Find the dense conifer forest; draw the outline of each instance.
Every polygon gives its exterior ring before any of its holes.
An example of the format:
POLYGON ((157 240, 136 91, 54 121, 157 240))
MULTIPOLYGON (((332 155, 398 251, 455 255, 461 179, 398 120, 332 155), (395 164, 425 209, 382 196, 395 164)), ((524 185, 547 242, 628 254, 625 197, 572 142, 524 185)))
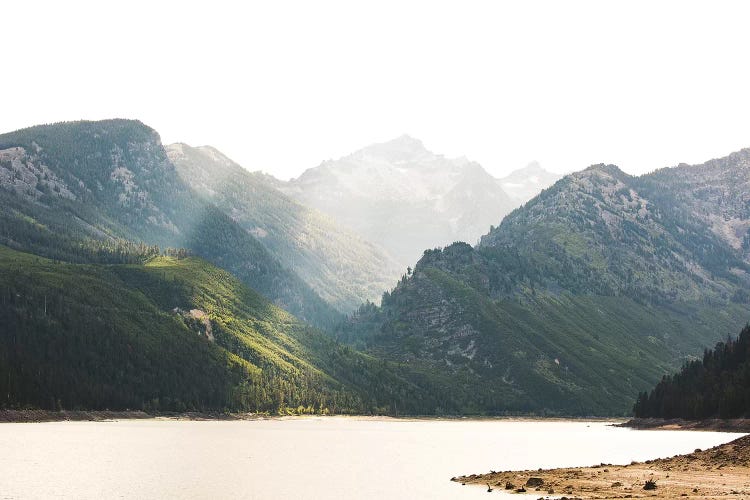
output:
POLYGON ((728 339, 705 351, 702 358, 686 363, 678 374, 665 376, 652 391, 639 394, 634 410, 635 417, 681 418, 693 420, 709 418, 729 418, 750 417, 750 325, 744 327, 736 339, 728 339))

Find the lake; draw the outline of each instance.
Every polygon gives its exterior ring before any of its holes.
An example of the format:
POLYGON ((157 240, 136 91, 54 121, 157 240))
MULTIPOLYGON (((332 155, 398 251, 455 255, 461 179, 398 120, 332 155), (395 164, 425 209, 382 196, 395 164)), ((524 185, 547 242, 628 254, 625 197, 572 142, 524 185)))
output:
POLYGON ((247 421, 128 420, 113 422, 73 422, 0 424, 0 499, 51 498, 99 499, 104 498, 152 499, 175 498, 267 499, 278 498, 313 499, 457 499, 486 498, 484 489, 450 482, 451 476, 500 470, 617 463, 674 455, 727 442, 742 434, 686 431, 638 431, 611 427, 607 422, 479 420, 406 420, 333 417, 312 417, 247 421))

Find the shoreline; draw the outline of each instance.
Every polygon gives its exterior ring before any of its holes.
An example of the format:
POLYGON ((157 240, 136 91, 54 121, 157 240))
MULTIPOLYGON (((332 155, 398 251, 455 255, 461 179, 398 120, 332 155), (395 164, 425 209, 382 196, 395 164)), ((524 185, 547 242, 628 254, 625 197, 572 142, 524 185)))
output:
POLYGON ((35 423, 72 421, 79 422, 104 422, 124 420, 189 420, 196 421, 219 420, 257 420, 271 417, 260 414, 238 414, 191 412, 179 413, 150 413, 133 410, 116 411, 102 410, 63 410, 59 411, 43 410, 0 410, 0 423, 35 423))
POLYGON ((28 409, 22 410, 0 410, 0 423, 22 423, 76 421, 104 422, 122 420, 148 420, 209 421, 242 421, 305 418, 347 418, 359 420, 438 421, 498 421, 531 422, 575 421, 588 422, 608 422, 612 425, 622 425, 626 423, 624 418, 600 417, 552 417, 530 416, 472 416, 390 415, 336 414, 320 415, 316 414, 304 415, 275 415, 264 413, 187 412, 177 413, 166 412, 160 413, 149 413, 138 410, 123 410, 119 411, 101 410, 63 410, 59 411, 28 409))
POLYGON ((695 421, 680 419, 642 418, 634 418, 615 426, 643 430, 684 430, 707 431, 732 432, 739 432, 750 433, 750 419, 746 418, 732 419, 707 419, 695 421))
POLYGON ((495 472, 455 477, 450 480, 461 484, 480 486, 491 491, 503 491, 522 494, 527 493, 535 494, 537 498, 547 496, 587 499, 638 498, 706 498, 741 499, 750 496, 750 434, 706 450, 697 449, 692 453, 622 465, 602 464, 584 467, 495 472))
POLYGON ((611 417, 566 417, 562 416, 548 417, 524 415, 514 416, 473 416, 392 415, 340 414, 316 415, 277 415, 265 413, 186 412, 172 412, 150 413, 138 410, 64 410, 58 411, 31 409, 14 410, 0 410, 0 423, 21 423, 77 421, 101 422, 127 420, 224 421, 244 421, 307 418, 347 418, 359 420, 438 421, 489 421, 538 422, 573 421, 607 423, 613 426, 641 430, 682 430, 750 433, 750 419, 708 419, 700 421, 689 421, 681 419, 635 418, 630 419, 611 417))

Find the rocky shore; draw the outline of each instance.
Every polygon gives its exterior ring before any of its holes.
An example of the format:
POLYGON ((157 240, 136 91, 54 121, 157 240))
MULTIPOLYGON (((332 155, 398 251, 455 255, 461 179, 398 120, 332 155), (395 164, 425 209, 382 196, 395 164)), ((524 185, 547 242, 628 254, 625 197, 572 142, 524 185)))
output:
POLYGON ((622 498, 700 498, 745 499, 750 498, 750 436, 744 436, 729 443, 706 450, 696 450, 689 454, 623 465, 601 464, 593 466, 544 470, 510 471, 456 477, 451 480, 464 484, 482 485, 486 490, 536 494, 537 498, 546 496, 589 499, 622 498))

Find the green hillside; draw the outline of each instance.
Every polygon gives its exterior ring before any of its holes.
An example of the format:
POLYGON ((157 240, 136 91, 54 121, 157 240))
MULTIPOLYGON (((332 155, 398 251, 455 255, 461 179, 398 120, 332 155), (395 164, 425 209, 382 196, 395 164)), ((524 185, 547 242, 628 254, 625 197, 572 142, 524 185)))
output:
POLYGON ((152 257, 145 264, 87 265, 62 263, 0 247, 0 384, 0 407, 29 407, 77 409, 220 410, 287 412, 287 408, 339 412, 416 412, 419 407, 434 406, 434 401, 405 379, 411 375, 404 367, 378 361, 337 343, 278 308, 222 270, 198 258, 152 257))
POLYGON ((316 325, 327 326, 337 321, 339 314, 294 273, 286 268, 255 238, 220 210, 204 200, 182 181, 168 158, 157 133, 139 122, 127 120, 110 120, 97 122, 73 122, 39 126, 0 135, 0 242, 13 248, 65 260, 84 262, 90 258, 81 248, 116 239, 120 239, 167 247, 186 247, 210 261, 236 274, 247 284, 299 317, 316 325))

